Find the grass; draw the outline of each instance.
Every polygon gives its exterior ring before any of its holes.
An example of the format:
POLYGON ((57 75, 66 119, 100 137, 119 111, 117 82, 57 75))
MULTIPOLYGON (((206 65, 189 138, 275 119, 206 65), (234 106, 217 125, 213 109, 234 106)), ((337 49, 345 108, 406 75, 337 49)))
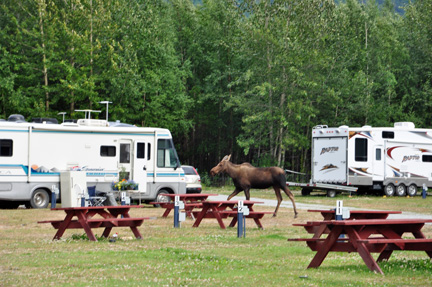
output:
MULTIPOLYGON (((0 210, 0 286, 188 286, 340 286, 429 286, 432 273, 432 264, 425 252, 395 252, 388 262, 379 263, 385 276, 369 271, 357 253, 330 253, 319 269, 306 269, 314 254, 303 242, 288 242, 287 238, 305 237, 309 236, 301 227, 293 227, 292 223, 320 219, 320 215, 300 210, 299 218, 294 219, 291 209, 281 208, 276 219, 266 215, 262 220, 265 230, 258 230, 252 221, 248 221, 246 238, 237 238, 237 229, 221 230, 215 220, 205 219, 199 228, 192 228, 193 221, 189 219, 178 229, 173 229, 173 217, 160 218, 164 210, 146 206, 141 209, 131 209, 132 216, 158 217, 147 221, 139 228, 144 240, 135 240, 131 231, 126 228, 116 228, 120 238, 114 243, 104 240, 93 242, 86 240, 82 230, 68 230, 60 241, 51 241, 55 231, 49 224, 38 224, 37 220, 61 219, 65 216, 62 211, 40 210, 0 210)), ((366 196, 356 197, 340 196, 332 199, 321 196, 302 197, 296 192, 296 202, 324 204, 334 206, 338 198, 344 200, 344 205, 376 209, 391 209, 432 214, 431 209, 426 207, 431 198, 385 198, 378 196, 366 196)), ((270 191, 252 191, 251 196, 274 199, 274 193, 270 191)), ((207 193, 229 194, 232 188, 203 190, 207 193)), ((423 230, 427 237, 432 238, 432 227, 428 225, 423 230)), ((255 209, 273 211, 272 207, 259 206, 255 209)), ((96 229, 99 236, 104 229, 96 229)))

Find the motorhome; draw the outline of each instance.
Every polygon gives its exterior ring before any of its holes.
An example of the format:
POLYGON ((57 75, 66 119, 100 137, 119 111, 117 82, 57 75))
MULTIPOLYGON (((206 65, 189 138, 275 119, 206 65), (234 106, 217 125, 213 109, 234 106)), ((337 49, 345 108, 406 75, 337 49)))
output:
MULTIPOLYGON (((398 122, 392 127, 375 127, 367 126, 352 128, 354 127, 342 126, 333 129, 323 125, 314 127, 312 131, 312 141, 311 184, 323 184, 337 186, 357 187, 361 190, 372 190, 381 191, 387 196, 397 195, 402 196, 415 196, 419 188, 432 186, 432 129, 415 128, 414 124, 410 122, 398 122)), ((301 194, 306 194, 313 189, 305 186, 301 194)))
POLYGON ((41 208, 47 208, 54 190, 61 190, 61 173, 75 171, 85 171, 86 175, 87 187, 94 185, 97 191, 108 192, 112 189, 113 183, 119 180, 119 174, 123 173, 128 180, 133 180, 138 186, 138 192, 131 196, 145 201, 162 200, 160 194, 165 193, 186 193, 185 176, 180 164, 173 142, 172 135, 168 129, 159 128, 141 127, 115 122, 87 118, 58 124, 56 120, 46 119, 35 119, 31 122, 27 122, 22 115, 11 115, 9 119, 0 121, 0 206, 4 208, 16 208, 23 203, 26 207, 41 208))

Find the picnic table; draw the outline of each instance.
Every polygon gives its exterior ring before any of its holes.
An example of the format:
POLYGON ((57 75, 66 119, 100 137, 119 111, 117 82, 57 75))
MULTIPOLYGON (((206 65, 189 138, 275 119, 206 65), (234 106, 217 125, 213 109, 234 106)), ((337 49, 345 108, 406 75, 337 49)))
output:
POLYGON ((206 194, 196 193, 193 193, 189 194, 160 194, 163 196, 169 197, 171 201, 167 202, 151 202, 151 204, 157 204, 166 209, 162 216, 163 217, 167 217, 171 211, 172 210, 174 209, 174 201, 176 196, 179 196, 179 200, 184 202, 185 206, 185 211, 188 216, 193 218, 192 211, 194 208, 198 208, 202 207, 202 202, 208 199, 209 196, 217 196, 217 194, 206 194))
POLYGON ((141 239, 142 237, 137 227, 142 225, 143 221, 150 218, 146 217, 132 218, 129 213, 131 208, 137 208, 142 207, 137 205, 125 205, 121 206, 103 206, 81 207, 54 208, 51 210, 62 210, 67 214, 63 220, 54 220, 38 221, 38 223, 51 223, 54 228, 58 229, 53 239, 60 239, 63 235, 66 229, 84 229, 90 241, 97 241, 92 229, 97 228, 105 228, 102 235, 104 237, 108 237, 113 227, 129 227, 137 239, 141 239))
MULTIPOLYGON (((226 228, 224 223, 222 219, 229 217, 233 217, 229 227, 234 227, 238 221, 237 216, 237 207, 238 201, 230 200, 232 201, 203 201, 201 211, 193 211, 193 214, 196 218, 195 222, 192 227, 198 227, 204 218, 213 218, 217 220, 221 228, 224 229, 226 228)), ((245 218, 252 218, 258 227, 262 229, 263 228, 262 224, 260 220, 265 214, 273 214, 273 212, 268 212, 254 211, 253 207, 255 203, 256 204, 262 204, 263 202, 244 200, 243 204, 249 208, 249 215, 246 215, 245 218)))
POLYGON ((421 230, 426 223, 431 223, 432 219, 358 219, 354 220, 334 220, 310 221, 304 226, 309 233, 308 226, 319 226, 314 231, 313 238, 303 238, 287 239, 290 241, 305 241, 310 249, 317 252, 307 268, 316 268, 320 266, 325 259, 329 252, 357 252, 370 270, 383 274, 382 270, 377 263, 389 259, 395 249, 396 250, 425 251, 430 258, 432 258, 432 239, 426 239, 421 230), (371 253, 380 253, 376 261, 372 256, 371 253), (415 238, 409 238, 403 237, 407 233, 415 238), (328 232, 327 238, 322 236, 328 232))

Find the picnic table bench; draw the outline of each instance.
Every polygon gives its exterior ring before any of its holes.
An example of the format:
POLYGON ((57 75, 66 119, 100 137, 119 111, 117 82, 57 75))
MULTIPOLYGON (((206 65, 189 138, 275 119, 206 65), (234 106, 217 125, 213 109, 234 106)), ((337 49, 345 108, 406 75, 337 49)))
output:
POLYGON ((425 238, 421 230, 426 223, 431 223, 432 219, 360 219, 356 220, 333 220, 311 221, 302 226, 309 232, 311 231, 310 227, 314 227, 314 234, 312 238, 301 238, 287 239, 290 241, 305 241, 310 249, 317 252, 307 268, 316 268, 320 266, 329 252, 357 252, 370 270, 383 274, 382 270, 377 263, 389 259, 394 250, 425 251, 428 256, 432 259, 432 239, 425 238), (380 253, 377 260, 372 257, 371 253, 380 253), (407 238, 403 237, 406 233, 410 234, 415 238, 407 238), (325 237, 322 237, 323 234, 329 234, 325 237))
POLYGON ((196 193, 192 194, 160 194, 171 199, 167 202, 151 202, 150 204, 158 205, 162 208, 165 208, 165 211, 162 216, 166 218, 169 214, 174 208, 174 201, 176 196, 179 196, 179 200, 184 202, 185 206, 186 215, 194 219, 192 212, 193 209, 202 207, 202 202, 208 199, 209 196, 217 196, 217 194, 205 194, 196 193))
POLYGON ((105 228, 102 234, 103 237, 108 237, 113 227, 129 227, 137 239, 141 239, 142 237, 137 227, 141 226, 145 219, 150 219, 147 217, 140 217, 134 218, 130 217, 129 212, 130 208, 139 208, 140 206, 135 205, 131 206, 103 206, 81 207, 55 208, 51 210, 62 210, 67 214, 63 220, 50 220, 38 221, 38 223, 50 223, 57 231, 53 239, 60 239, 63 235, 66 229, 84 229, 90 241, 98 241, 92 231, 93 228, 105 228))

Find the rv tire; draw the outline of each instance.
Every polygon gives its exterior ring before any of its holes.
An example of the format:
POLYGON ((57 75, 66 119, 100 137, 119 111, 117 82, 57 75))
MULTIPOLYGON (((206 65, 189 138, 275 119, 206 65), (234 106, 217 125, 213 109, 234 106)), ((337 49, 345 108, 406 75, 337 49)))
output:
MULTIPOLYGON (((166 202, 170 202, 170 198, 165 196, 160 195, 163 194, 167 194, 170 192, 166 191, 168 190, 162 189, 157 193, 156 200, 156 202, 161 202, 165 203, 166 202)), ((160 205, 158 204, 153 205, 156 207, 160 207, 160 205)))
POLYGON ((403 184, 399 184, 396 189, 396 194, 400 197, 402 197, 406 195, 406 186, 403 184))
POLYGON ((327 197, 334 198, 336 196, 337 192, 334 190, 328 190, 327 193, 327 197))
POLYGON ((311 190, 307 188, 302 188, 301 193, 302 196, 309 196, 311 192, 311 190))
POLYGON ((416 196, 417 192, 417 186, 415 184, 411 184, 411 186, 410 184, 407 190, 407 194, 411 197, 412 197, 416 196))
POLYGON ((0 201, 0 209, 17 209, 19 207, 19 203, 17 203, 13 201, 0 201))
POLYGON ((33 193, 30 200, 30 204, 31 208, 45 208, 48 206, 49 202, 49 196, 47 191, 43 189, 36 189, 33 193))
POLYGON ((396 191, 395 186, 391 183, 389 184, 387 184, 384 188, 384 194, 387 196, 392 196, 394 195, 396 191))

